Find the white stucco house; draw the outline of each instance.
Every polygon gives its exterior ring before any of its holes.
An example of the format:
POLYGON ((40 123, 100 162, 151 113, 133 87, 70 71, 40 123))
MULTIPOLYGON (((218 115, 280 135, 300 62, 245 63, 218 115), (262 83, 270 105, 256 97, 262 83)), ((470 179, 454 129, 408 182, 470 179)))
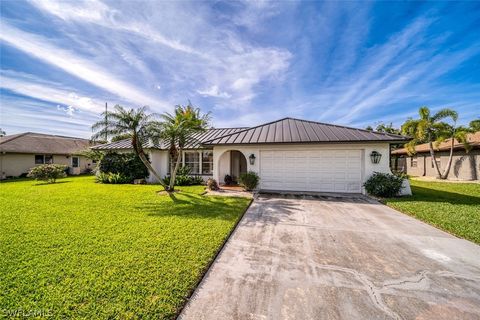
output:
MULTIPOLYGON (((363 183, 375 172, 390 173, 390 144, 404 142, 408 139, 403 136, 291 118, 286 118, 248 128, 214 128, 192 137, 191 142, 182 155, 182 164, 191 168, 192 174, 200 175, 206 179, 212 177, 222 184, 226 174, 237 178, 242 172, 251 171, 257 172, 260 177, 260 190, 271 191, 284 191, 364 193, 363 183)), ((145 145, 150 157, 151 163, 161 176, 169 175, 169 164, 168 145, 145 145)), ((123 152, 132 149, 129 139, 93 147, 98 150, 123 152)), ((154 178, 150 177, 149 182, 155 182, 154 178)))

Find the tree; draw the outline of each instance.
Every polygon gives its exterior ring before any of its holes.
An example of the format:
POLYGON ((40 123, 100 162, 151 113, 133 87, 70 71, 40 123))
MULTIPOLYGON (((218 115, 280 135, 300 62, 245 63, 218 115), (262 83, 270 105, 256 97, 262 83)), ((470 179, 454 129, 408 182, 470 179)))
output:
POLYGON ((145 106, 137 109, 126 109, 120 105, 116 105, 113 111, 104 111, 101 115, 105 118, 92 125, 92 130, 97 132, 93 134, 92 139, 94 140, 107 136, 105 135, 113 136, 124 135, 130 139, 133 149, 150 173, 152 173, 163 187, 167 188, 162 179, 150 163, 145 153, 143 145, 149 141, 158 142, 161 129, 160 122, 156 120, 157 114, 148 114, 148 107, 145 106))
POLYGON ((0 137, 2 137, 6 135, 6 132, 0 128, 0 137))
POLYGON ((128 134, 121 134, 119 135, 114 136, 111 138, 111 142, 114 142, 123 140, 128 139, 130 138, 128 134))
POLYGON ((395 134, 399 135, 401 134, 401 130, 393 127, 393 124, 391 123, 387 125, 383 124, 385 123, 381 123, 376 127, 376 131, 384 133, 395 134))
POLYGON ((190 102, 187 106, 178 105, 176 106, 173 114, 167 113, 161 115, 162 120, 161 124, 160 135, 161 139, 170 144, 169 150, 170 160, 170 182, 167 190, 171 192, 174 190, 176 175, 180 165, 182 152, 188 142, 194 142, 192 136, 196 133, 204 132, 208 127, 210 119, 210 113, 202 115, 199 108, 195 108, 190 102))
POLYGON ((442 179, 446 179, 450 170, 453 156, 453 150, 455 139, 463 144, 467 152, 469 147, 467 140, 467 133, 471 131, 468 127, 456 127, 456 122, 458 118, 458 113, 453 110, 445 108, 432 115, 428 107, 424 106, 419 109, 419 119, 408 119, 402 126, 402 133, 411 136, 412 140, 404 145, 410 155, 415 154, 415 146, 426 141, 429 145, 430 154, 434 168, 437 173, 437 178, 442 179), (451 139, 449 159, 442 174, 435 158, 434 143, 438 148, 438 145, 447 139, 451 139), (445 119, 452 119, 453 126, 443 121, 445 119))
POLYGON ((373 127, 369 125, 369 126, 366 127, 365 130, 372 131, 373 131, 373 127))
POLYGON ((475 132, 480 131, 480 119, 475 120, 471 121, 469 125, 472 131, 475 132))

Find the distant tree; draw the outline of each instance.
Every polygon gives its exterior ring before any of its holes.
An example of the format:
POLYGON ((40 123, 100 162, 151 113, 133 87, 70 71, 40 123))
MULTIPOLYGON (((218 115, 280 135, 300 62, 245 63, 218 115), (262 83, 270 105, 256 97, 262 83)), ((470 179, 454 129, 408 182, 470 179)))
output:
POLYGON ((374 130, 372 126, 370 126, 370 125, 366 127, 365 130, 372 131, 374 130))
POLYGON ((376 127, 376 131, 385 133, 401 135, 401 129, 398 129, 392 126, 394 125, 391 123, 387 125, 383 123, 381 123, 376 127))
POLYGON ((475 132, 480 131, 480 119, 475 120, 471 121, 469 125, 472 131, 475 132))
POLYGON ((121 134, 114 136, 111 138, 111 142, 114 142, 128 139, 130 138, 128 134, 121 134))
POLYGON ((2 137, 6 135, 6 132, 2 129, 0 127, 0 137, 2 137))
POLYGON ((461 126, 457 127, 456 122, 458 118, 458 113, 450 109, 443 109, 432 115, 428 107, 424 106, 419 109, 419 119, 408 119, 402 126, 402 133, 411 136, 412 140, 404 145, 410 155, 415 154, 415 146, 426 141, 429 145, 429 147, 432 163, 437 173, 437 178, 442 179, 446 179, 450 170, 453 156, 453 150, 455 139, 463 144, 465 149, 469 151, 469 145, 467 139, 467 133, 471 132, 471 129, 461 126), (434 144, 437 146, 447 139, 451 139, 449 159, 442 174, 435 158, 434 144), (453 126, 443 121, 445 119, 452 119, 453 126))
POLYGON ((143 145, 150 140, 154 142, 158 141, 161 130, 160 123, 155 120, 156 114, 149 114, 146 106, 136 109, 126 109, 120 105, 116 105, 113 111, 105 111, 102 113, 103 119, 92 125, 92 130, 96 131, 92 137, 92 141, 107 136, 112 136, 125 135, 130 139, 134 151, 139 157, 145 166, 156 178, 161 185, 167 190, 167 186, 162 182, 162 179, 153 167, 147 158, 143 145))

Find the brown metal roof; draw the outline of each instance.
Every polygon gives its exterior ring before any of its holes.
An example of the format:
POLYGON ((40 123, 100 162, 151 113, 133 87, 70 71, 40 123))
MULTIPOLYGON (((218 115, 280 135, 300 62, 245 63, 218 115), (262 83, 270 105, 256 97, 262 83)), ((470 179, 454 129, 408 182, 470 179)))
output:
POLYGON ((209 140, 205 140, 204 145, 239 144, 289 143, 304 143, 349 142, 392 142, 407 141, 408 138, 400 135, 390 134, 342 126, 311 121, 289 118, 285 118, 276 121, 249 128, 220 137, 209 140))
MULTIPOLYGON (((188 141, 185 149, 196 149, 201 148, 204 141, 215 139, 215 138, 231 134, 240 131, 247 129, 243 127, 244 128, 210 128, 204 132, 198 133, 192 136, 188 141)), ((131 141, 132 140, 128 139, 118 141, 106 144, 99 145, 91 148, 97 150, 111 150, 132 149, 131 141)), ((161 149, 159 150, 169 149, 169 142, 162 142, 155 145, 150 142, 143 144, 144 149, 161 149)))
MULTIPOLYGON (((468 142, 472 148, 480 148, 480 131, 467 135, 468 142)), ((450 150, 451 144, 451 139, 448 139, 436 146, 434 145, 434 151, 445 151, 450 150)), ((420 144, 415 147, 416 153, 425 153, 430 152, 429 146, 428 142, 424 144, 420 144)), ((403 148, 392 151, 392 155, 404 155, 408 153, 406 148, 403 148)), ((463 149, 464 151, 464 145, 456 140, 454 142, 454 150, 463 149)))
POLYGON ((29 132, 17 134, 0 137, 0 152, 23 153, 59 154, 74 154, 88 149, 91 145, 89 140, 80 138, 44 134, 29 132))

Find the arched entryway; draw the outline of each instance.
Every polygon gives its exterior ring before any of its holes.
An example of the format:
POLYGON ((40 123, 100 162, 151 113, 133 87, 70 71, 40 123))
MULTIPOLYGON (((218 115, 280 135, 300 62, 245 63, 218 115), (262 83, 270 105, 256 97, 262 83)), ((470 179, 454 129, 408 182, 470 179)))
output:
POLYGON ((223 153, 219 158, 218 164, 219 174, 218 178, 220 183, 225 183, 225 176, 228 175, 231 177, 234 183, 237 183, 239 176, 243 173, 247 172, 247 161, 245 155, 241 151, 235 150, 228 150, 223 153))

